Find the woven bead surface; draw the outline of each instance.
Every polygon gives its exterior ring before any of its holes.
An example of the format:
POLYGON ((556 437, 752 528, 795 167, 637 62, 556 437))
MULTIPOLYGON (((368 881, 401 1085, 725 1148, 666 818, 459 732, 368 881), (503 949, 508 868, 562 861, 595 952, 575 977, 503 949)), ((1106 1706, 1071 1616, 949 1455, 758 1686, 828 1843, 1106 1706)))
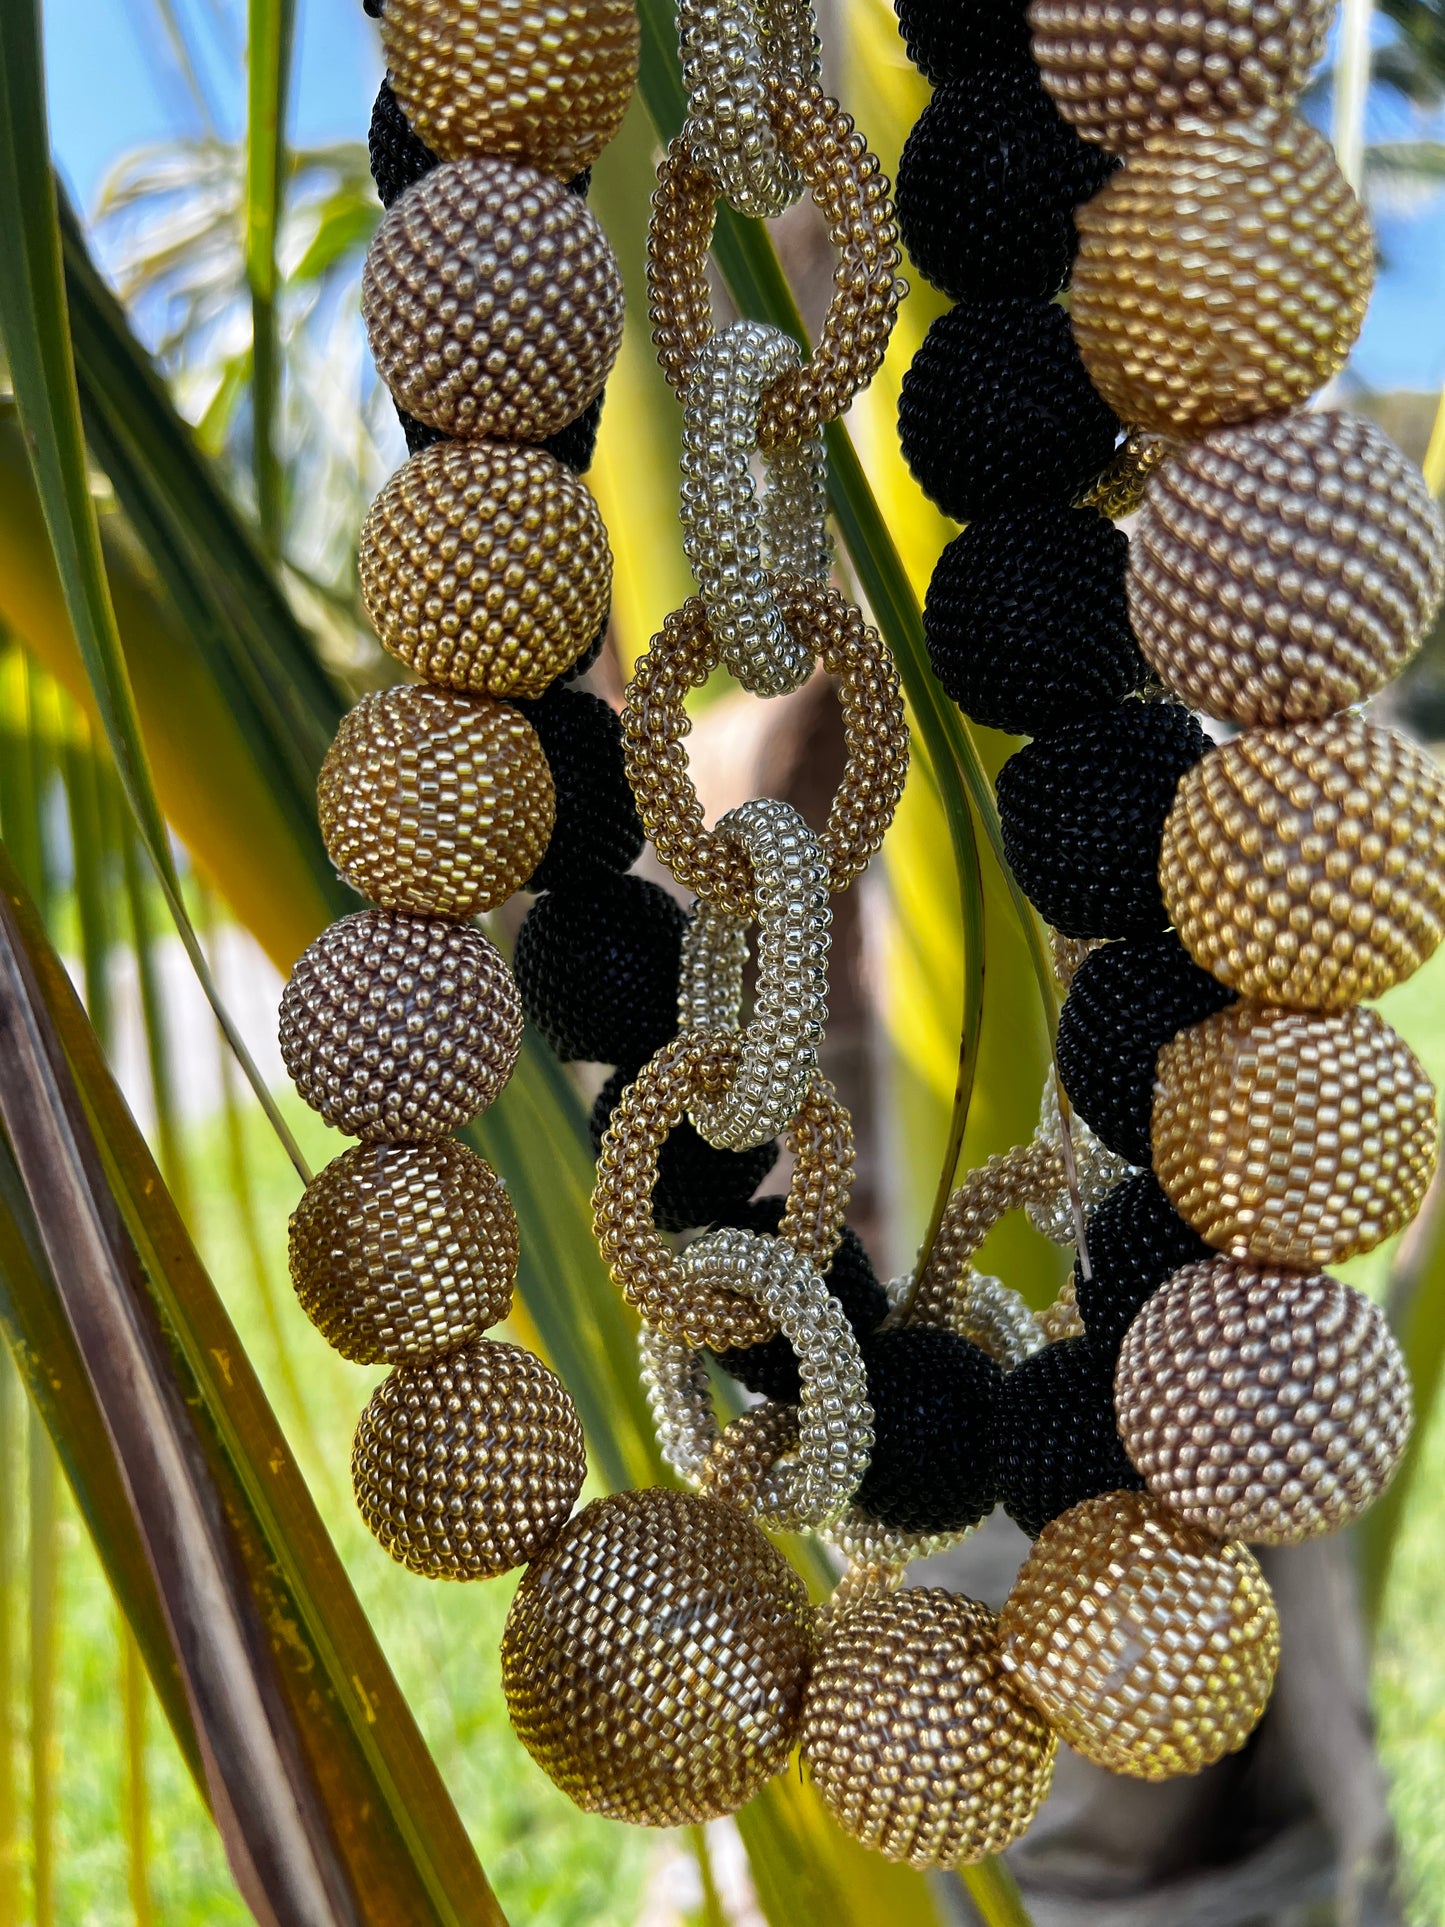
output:
POLYGON ((599 394, 621 344, 623 286, 614 254, 593 214, 562 183, 528 166, 492 158, 447 162, 435 168, 386 213, 367 251, 362 278, 362 311, 378 371, 397 400, 415 417, 453 437, 539 441, 565 427, 599 394))
POLYGON ((1072 937, 1126 937, 1162 931, 1168 922, 1157 874, 1162 829, 1181 777, 1204 753, 1207 741, 1197 720, 1178 705, 1129 701, 1070 722, 1012 755, 998 774, 996 790, 1005 851, 1019 885, 1048 923, 1072 937))
POLYGON ((630 1064, 644 1060, 677 1032, 677 980, 686 915, 675 899, 647 879, 598 871, 539 897, 519 931, 514 952, 514 967, 525 1014, 560 1059, 630 1064))
POLYGON ((407 190, 438 164, 438 158, 414 132, 402 111, 388 80, 383 78, 373 107, 368 134, 369 164, 376 190, 383 207, 388 208, 407 190))
POLYGON ((544 751, 555 792, 555 817, 549 843, 525 884, 533 890, 551 890, 589 877, 597 871, 626 872, 642 851, 646 837, 625 776, 620 720, 609 704, 588 692, 554 685, 543 698, 523 710, 544 751))
POLYGON ((1074 1337, 1044 1346, 1005 1375, 992 1409, 991 1436, 999 1502, 1023 1530, 1036 1539, 1048 1522, 1083 1501, 1108 1492, 1142 1488, 1143 1481, 1126 1454, 1116 1429, 1111 1370, 1094 1352, 1087 1338, 1074 1337))
POLYGON ((636 83, 640 39, 634 0, 582 0, 561 10, 537 0, 387 0, 382 15, 382 42, 392 82, 405 115, 437 153, 453 157, 470 152, 515 155, 567 181, 591 165, 617 132, 636 83))
POLYGON ((1242 1746, 1257 1723, 1271 1691, 1279 1653, 1279 1623, 1269 1589, 1253 1556, 1242 1545, 1216 1542, 1176 1518, 1147 1493, 1119 1492, 1088 1500, 1046 1526, 1021 1569, 1000 1616, 1004 1665, 1061 1739, 1090 1761, 1111 1771, 1153 1781, 1195 1772, 1242 1746))
POLYGON ((1383 1312, 1360 1293, 1328 1276, 1271 1270, 1218 1258, 1182 1271, 1154 1295, 1131 1326, 1119 1356, 1115 1386, 1119 1433, 1152 1493, 1188 1522, 1215 1537, 1285 1545, 1340 1528, 1359 1516, 1385 1489, 1400 1462, 1411 1428, 1412 1404, 1408 1374, 1383 1312))
POLYGON ((566 1389, 541 1361, 521 1348, 480 1338, 441 1357, 398 1366, 375 1391, 362 1414, 353 1447, 352 1476, 358 1507, 373 1533, 394 1559, 424 1576, 457 1579, 490 1578, 544 1554, 568 1518, 585 1478, 586 1462, 581 1424, 566 1389))
POLYGON ((538 737, 520 711, 508 705, 429 688, 405 685, 367 695, 345 716, 319 773, 319 818, 329 857, 337 870, 360 894, 385 907, 464 919, 494 908, 512 895, 535 869, 552 832, 555 800, 551 775, 538 737))
POLYGON ((1001 1669, 996 1616, 984 1605, 938 1588, 911 1588, 861 1601, 831 1621, 824 1631, 804 1707, 801 1754, 817 1790, 844 1832, 888 1857, 922 1868, 958 1866, 1000 1851, 1025 1832, 1048 1790, 1056 1745, 1053 1733, 1001 1669))
POLYGON ((1144 653, 1162 681, 1196 709, 1245 725, 1317 719, 1362 701, 1389 682, 1414 654, 1445 590, 1445 522, 1420 473, 1374 423, 1323 410, 1215 430, 1162 465, 1152 479, 1129 547, 1129 607, 1144 653))
POLYGON ((495 946, 474 926, 393 911, 365 910, 336 921, 314 941, 294 967, 280 1003, 279 1040, 283 1061, 302 1098, 336 1129, 362 1138, 421 1143, 459 1129, 493 1102, 510 1077, 520 1048, 523 1013, 512 974, 495 946))
POLYGON ((1150 676, 1130 630, 1124 587, 1128 539, 1096 511, 1051 502, 1020 509, 1005 508, 976 519, 942 551, 929 585, 924 610, 924 631, 933 670, 948 695, 976 722, 1014 734, 1040 735, 1141 688, 1150 676))
POLYGON ((1176 1208, 1217 1250, 1306 1270, 1334 1263, 1370 1249, 1405 1226, 1418 1211, 1436 1164, 1436 1091, 1414 1055, 1373 1009, 1317 1014, 1243 1001, 1181 1033, 1159 1053, 1153 1127, 1154 1170, 1176 1208))
POLYGON ((1060 1015, 1055 1053, 1064 1088, 1074 1109, 1106 1145, 1139 1167, 1150 1164, 1155 1065, 1159 1049, 1181 1029, 1232 1003, 1233 992, 1192 961, 1174 933, 1102 946, 1085 960, 1072 981, 1060 1015))
POLYGON ((1075 1298, 1091 1346, 1097 1357, 1112 1364, 1127 1329, 1149 1297, 1179 1269, 1214 1256, 1211 1249, 1174 1208, 1151 1170, 1141 1170, 1118 1186, 1087 1215, 1086 1232, 1091 1266, 1088 1278, 1076 1262, 1074 1281, 1075 1298))
POLYGON ((981 65, 1028 52, 1027 0, 895 0, 895 10, 909 57, 931 83, 938 84, 967 77, 981 65))
POLYGON ((612 556, 598 509, 586 487, 545 451, 515 444, 442 442, 413 456, 378 494, 362 526, 358 563, 363 602, 385 648, 429 682, 491 696, 537 696, 592 643, 611 603, 612 556))
POLYGON ((1219 125, 1192 122, 1148 141, 1077 215, 1080 244, 1071 281, 1071 321, 1085 365, 1106 402, 1132 425, 1187 439, 1215 426, 1282 412, 1305 400, 1343 365, 1362 323, 1374 273, 1374 244, 1367 221, 1324 138, 1300 119, 1264 114, 1256 120, 1219 125))
POLYGON ((862 1346, 874 1423, 874 1449, 869 1469, 856 1494, 857 1508, 886 1526, 911 1532, 949 1531, 977 1524, 995 1503, 996 1486, 989 1434, 992 1410, 1002 1376, 996 1364, 977 1345, 949 1331, 912 1325, 878 1332, 862 1346))
POLYGON ((1374 998, 1412 974, 1434 951, 1445 931, 1445 775, 1429 755, 1397 733, 1346 714, 1318 722, 1251 730, 1211 752, 1183 778, 1164 830, 1159 874, 1167 908, 1186 946, 1200 964, 1244 995, 1282 1004, 1330 1009, 1374 998))
POLYGON ((812 0, 683 0, 677 15, 679 54, 689 102, 683 137, 695 160, 705 169, 722 195, 738 213, 763 220, 781 214, 804 192, 804 183, 795 165, 780 148, 768 114, 768 77, 817 81, 821 67, 812 0))
POLYGON ((365 1364, 424 1358, 449 1349, 508 1317, 519 1253, 517 1221, 504 1184, 487 1163, 458 1142, 445 1138, 425 1145, 367 1144, 356 1146, 328 1164, 310 1183, 289 1223, 290 1272, 302 1309, 343 1357, 365 1364))
MULTIPOLYGON (((659 1231, 678 1232, 717 1222, 732 1222, 777 1162, 778 1146, 776 1140, 743 1152, 713 1149, 684 1116, 659 1147, 651 1202, 654 1222, 659 1231)), ((621 1067, 598 1092, 588 1123, 594 1159, 600 1152, 602 1140, 623 1093, 638 1075, 635 1067, 621 1067)), ((743 1227, 776 1231, 776 1224, 755 1226, 743 1221, 743 1227)))
POLYGON ((1011 298, 960 303, 933 322, 902 380, 899 402, 899 434, 904 457, 919 486, 946 515, 963 522, 999 510, 1049 502, 1068 503, 1110 463, 1120 425, 1086 373, 1065 310, 1041 299, 1011 298))
POLYGON ((502 1679, 512 1723, 525 1748, 553 1781, 583 1809, 650 1826, 696 1824, 736 1810, 785 1765, 795 1742, 815 1639, 805 1586, 763 1534, 738 1508, 709 1497, 653 1488, 598 1498, 572 1521, 549 1554, 526 1572, 513 1601, 502 1643, 502 1679))
POLYGON ((1045 84, 1064 116, 1088 138, 1115 152, 1126 152, 1186 119, 1210 121, 1247 119, 1265 109, 1292 106, 1324 53, 1334 0, 1144 0, 1034 0, 1029 12, 1034 52, 1045 84))
POLYGON ((1093 481, 1075 498, 1077 505, 1092 507, 1112 519, 1121 519, 1136 512, 1143 501, 1151 475, 1170 454, 1171 444, 1166 439, 1133 429, 1116 448, 1111 460, 1093 481))

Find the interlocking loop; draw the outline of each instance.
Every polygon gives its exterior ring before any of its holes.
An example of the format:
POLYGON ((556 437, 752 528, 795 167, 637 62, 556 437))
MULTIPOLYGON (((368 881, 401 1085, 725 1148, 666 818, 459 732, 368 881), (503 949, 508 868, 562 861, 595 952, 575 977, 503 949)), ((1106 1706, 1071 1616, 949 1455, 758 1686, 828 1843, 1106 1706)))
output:
POLYGON ((826 580, 832 561, 827 526, 826 457, 820 430, 765 456, 770 483, 760 499, 750 462, 758 447, 758 409, 769 384, 801 362, 797 342, 771 325, 742 319, 711 338, 697 356, 683 394, 684 414, 681 462, 684 547, 731 674, 754 695, 778 695, 800 686, 813 670, 813 651, 789 632, 766 572, 782 567, 802 577, 826 580))
POLYGON ((800 197, 805 185, 797 166, 781 151, 768 114, 767 85, 769 77, 797 77, 816 83, 821 70, 814 12, 809 0, 680 0, 677 18, 681 63, 690 111, 682 135, 697 163, 707 171, 719 192, 739 213, 756 218, 776 217, 800 197))
MULTIPOLYGON (((691 726, 684 699, 720 664, 722 648, 710 629, 701 598, 691 598, 667 622, 635 669, 622 716, 628 780, 657 855, 679 883, 735 917, 754 920, 757 910, 751 860, 737 842, 705 828, 701 803, 688 771, 684 742, 691 726)), ((845 769, 820 839, 833 892, 848 887, 880 847, 902 792, 908 757, 908 734, 896 668, 877 631, 832 587, 779 572, 771 580, 789 629, 808 640, 825 669, 839 678, 847 754, 845 769)))
MULTIPOLYGON (((624 1092, 601 1144, 593 1206, 595 1236, 615 1284, 648 1324, 689 1344, 721 1351, 765 1342, 775 1330, 762 1306, 737 1292, 692 1281, 655 1226, 651 1202, 660 1147, 699 1096, 719 1096, 733 1080, 742 1057, 741 1039, 720 1030, 688 1031, 659 1051, 624 1092)), ((837 1247, 855 1171, 852 1125, 828 1081, 816 1072, 786 1136, 796 1158, 779 1236, 795 1253, 823 1271, 837 1247)))
MULTIPOLYGON (((783 150, 796 163, 841 255, 834 276, 834 294, 812 356, 801 367, 780 377, 763 397, 758 426, 759 444, 765 448, 799 439, 838 417, 880 368, 905 284, 896 273, 901 257, 888 180, 850 117, 814 83, 769 78, 767 109, 783 150)), ((690 379, 697 355, 714 332, 706 269, 718 191, 682 135, 675 139, 660 167, 649 234, 649 313, 661 365, 670 385, 680 389, 690 379)))

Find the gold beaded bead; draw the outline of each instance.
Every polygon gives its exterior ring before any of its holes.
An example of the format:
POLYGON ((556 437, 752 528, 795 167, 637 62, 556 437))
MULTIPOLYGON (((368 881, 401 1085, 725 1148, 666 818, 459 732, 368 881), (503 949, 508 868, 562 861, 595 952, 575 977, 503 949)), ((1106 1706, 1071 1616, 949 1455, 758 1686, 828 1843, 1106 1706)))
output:
POLYGON ((510 970, 494 945, 474 926, 384 910, 364 910, 337 921, 316 939, 295 966, 282 998, 278 1033, 283 1061, 300 1094, 330 1125, 357 1137, 423 1143, 460 1128, 494 1101, 511 1075, 521 1046, 521 1001, 510 970))
POLYGON ((1166 686, 1196 709, 1246 725, 1316 719, 1363 701, 1396 675, 1416 650, 1445 590, 1445 522, 1421 475, 1373 422, 1322 410, 1215 431, 1175 454, 1151 481, 1130 543, 1127 580, 1131 620, 1144 655, 1166 686))
POLYGON ((311 1181, 290 1221, 290 1273, 303 1310, 329 1342, 347 1359, 365 1364, 421 1359, 448 1350, 509 1316, 519 1253, 518 1224, 505 1186, 487 1162, 451 1138, 425 1144, 362 1144, 339 1156, 311 1181))
POLYGON ((1210 1244, 1229 1255, 1308 1270, 1341 1261, 1373 1247, 1406 1225, 1418 1211, 1435 1167, 1437 1127, 1434 1089, 1414 1054, 1372 1009, 1316 1014, 1243 1001, 1179 1033, 1158 1053, 1152 1125, 1153 1166, 1173 1204, 1210 1244))
POLYGON ((1048 1790, 1056 1747, 1054 1734, 1002 1670, 996 1616, 984 1605, 937 1588, 914 1588, 864 1599, 829 1621, 806 1696, 801 1743, 803 1760, 832 1815, 847 1834, 889 1857, 922 1868, 970 1864, 1009 1845, 1026 1831, 1048 1790))
POLYGON ((1335 1009, 1376 997, 1417 970, 1445 935, 1445 775, 1428 755, 1397 733, 1347 715, 1291 726, 1251 730, 1209 753, 1184 774, 1164 827, 1159 877, 1167 911, 1196 962, 1246 997, 1306 1008, 1335 1009))
POLYGON ((362 894, 385 907, 465 919, 504 903, 531 875, 548 846, 555 814, 555 793, 550 769, 535 730, 519 711, 508 705, 423 687, 405 685, 367 695, 344 719, 322 767, 318 787, 321 828, 329 856, 339 873, 362 894))
POLYGON ((1260 1718, 1271 1691, 1279 1653, 1279 1624, 1269 1588, 1253 1556, 1241 1545, 1214 1541, 1183 1522, 1147 1493, 1115 1492, 1084 1501, 1046 1525, 1021 1568, 1000 1617, 1004 1665, 1062 1739, 1083 1757, 1110 1771, 1152 1781, 1195 1772, 1242 1746, 1260 1718))
POLYGON ((1170 444, 1158 437, 1135 430, 1130 433, 1116 451, 1106 469, 1076 497, 1076 506, 1095 508, 1110 519, 1119 520, 1136 512, 1145 498, 1151 477, 1170 452, 1170 444))
POLYGON ((464 1580, 497 1576, 544 1553, 564 1527, 586 1475, 583 1432, 571 1398, 555 1375, 534 1355, 516 1346, 479 1338, 438 1358, 397 1366, 378 1387, 362 1414, 354 1442, 352 1470, 356 1502, 369 1528, 394 1559, 423 1576, 464 1580))
POLYGON ((513 443, 441 443, 415 454, 390 480, 368 512, 360 538, 359 569, 363 602, 385 648, 429 682, 493 697, 537 697, 591 645, 607 615, 612 587, 612 555, 597 506, 583 483, 547 451, 513 443))
POLYGON ((624 295, 617 260, 595 216, 561 183, 521 163, 479 158, 447 163, 429 172, 389 208, 367 251, 362 278, 362 310, 378 371, 398 402, 419 420, 454 438, 542 441, 569 423, 600 393, 620 347, 624 295))
POLYGON ((635 0, 570 0, 566 7, 535 0, 387 0, 382 13, 382 39, 393 92, 415 132, 438 156, 455 157, 475 150, 490 155, 515 155, 566 181, 587 169, 617 133, 636 84, 640 40, 635 0))
POLYGON ((1075 217, 1081 241, 1071 284, 1071 318, 1081 353, 1094 385, 1121 418, 1145 430, 1189 439, 1216 425, 1282 412, 1304 400, 1341 368, 1362 324, 1374 271, 1374 245, 1367 220, 1322 136, 1294 117, 1265 115, 1246 123, 1184 122, 1175 133, 1151 138, 1075 217))
POLYGON ((589 1811, 648 1826, 696 1824, 736 1811, 785 1765, 796 1736, 814 1639, 806 1588, 759 1528, 733 1506, 704 1496, 652 1487, 597 1499, 571 1521, 548 1554, 529 1568, 517 1589, 502 1641, 502 1679, 513 1727, 532 1758, 574 1802, 589 1811))
POLYGON ((1154 1496, 1192 1525, 1215 1537, 1271 1544, 1295 1543, 1349 1524, 1381 1494, 1399 1465, 1410 1431, 1412 1410, 1408 1373, 1383 1313, 1359 1292, 1323 1274, 1287 1272, 1221 1259, 1184 1268, 1150 1297, 1126 1335, 1115 1373, 1115 1407, 1123 1444, 1154 1496))
POLYGON ((1115 152, 1125 152, 1187 117, 1209 121, 1247 119, 1263 109, 1292 106, 1323 54, 1335 0, 1141 0, 1034 0, 1029 12, 1034 52, 1045 85, 1063 115, 1086 137, 1115 152))

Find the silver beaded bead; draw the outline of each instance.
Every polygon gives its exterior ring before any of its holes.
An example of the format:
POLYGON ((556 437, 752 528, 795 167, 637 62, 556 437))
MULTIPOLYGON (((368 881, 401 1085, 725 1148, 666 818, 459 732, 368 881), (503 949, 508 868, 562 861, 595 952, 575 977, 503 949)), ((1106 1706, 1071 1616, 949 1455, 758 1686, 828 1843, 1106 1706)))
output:
POLYGON ((778 215, 799 198, 805 188, 802 174, 780 148, 767 110, 768 75, 801 83, 817 83, 820 73, 819 48, 813 9, 807 0, 681 0, 677 14, 681 61, 689 108, 683 136, 695 160, 709 174, 722 196, 741 214, 761 219, 778 215))

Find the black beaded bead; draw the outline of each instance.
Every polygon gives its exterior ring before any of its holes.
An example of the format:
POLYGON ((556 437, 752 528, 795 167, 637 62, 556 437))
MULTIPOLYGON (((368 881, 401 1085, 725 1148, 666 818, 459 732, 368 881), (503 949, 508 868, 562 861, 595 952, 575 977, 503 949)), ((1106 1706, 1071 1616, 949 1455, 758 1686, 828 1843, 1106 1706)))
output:
POLYGON ((1038 503, 1026 508, 1007 508, 979 518, 946 546, 935 568, 924 608, 924 629, 933 669, 945 691, 974 721, 1015 734, 1038 735, 1145 686, 1150 674, 1130 627, 1125 586, 1127 537, 1097 510, 1038 503))
POLYGON ((597 872, 539 897, 519 930, 512 962, 525 1014, 560 1059, 633 1064, 642 1063, 677 1032, 681 945, 688 918, 680 905, 660 887, 640 877, 597 872))
POLYGON ((599 870, 624 873, 643 851, 645 832, 626 778, 620 720, 609 704, 591 693, 555 684, 537 701, 517 704, 538 734, 549 765, 556 794, 556 815, 550 844, 525 887, 534 891, 558 889, 599 870))
POLYGON ((1174 1208, 1152 1172, 1144 1169, 1111 1190, 1089 1214, 1085 1224, 1092 1275, 1085 1280, 1080 1263, 1075 1266, 1075 1298, 1092 1350, 1111 1370, 1126 1331, 1148 1298, 1180 1268, 1218 1256, 1174 1208))
MULTIPOLYGON (((711 1147, 685 1117, 665 1140, 660 1150, 652 1199, 654 1223, 663 1231, 680 1232, 717 1222, 731 1222, 776 1163, 779 1149, 776 1139, 741 1152, 711 1147)), ((599 1091, 588 1123, 594 1155, 600 1154, 602 1138, 623 1092, 637 1075, 636 1067, 623 1067, 614 1072, 599 1091)))
POLYGON ((403 431, 409 455, 415 455, 432 446, 449 438, 436 428, 420 421, 409 413, 398 403, 393 402, 403 431))
POLYGON ((964 522, 1000 508, 1074 500, 1111 460, 1121 426, 1089 379, 1064 309, 1051 302, 1019 296, 992 301, 960 303, 932 323, 902 382, 899 406, 900 439, 905 459, 920 486, 945 514, 964 522))
POLYGON ((605 394, 604 390, 572 421, 542 442, 540 446, 575 473, 584 474, 592 466, 605 394))
POLYGON ((1207 740, 1197 718, 1178 704, 1128 701, 1065 725, 1016 752, 999 771, 996 792, 1005 852, 1019 885, 1047 922, 1070 937, 1125 937, 1162 931, 1168 924, 1157 873, 1163 826, 1181 776, 1206 752, 1207 740))
POLYGON ((1086 1499, 1116 1490, 1141 1490, 1144 1483, 1126 1455, 1116 1429, 1111 1368, 1096 1357, 1086 1339, 1073 1338, 1049 1345, 1027 1358, 1006 1375, 993 1409, 992 1437, 999 1501, 1019 1526, 1033 1538, 1051 1520, 1086 1499))
POLYGON ((592 169, 590 165, 566 183, 568 190, 584 201, 588 198, 592 179, 592 169))
POLYGON ((1059 1020, 1056 1056, 1064 1088, 1075 1110, 1107 1147, 1137 1165, 1148 1166, 1152 1156, 1150 1131, 1157 1052, 1179 1031, 1233 1004, 1236 994, 1195 963, 1174 932, 1107 945, 1087 957, 1073 978, 1059 1020))
POLYGON ((383 207, 389 208, 402 194, 439 164, 438 158, 413 131, 388 81, 383 79, 373 107, 368 136, 370 170, 383 207))
POLYGON ((936 84, 968 76, 980 63, 1004 54, 1028 53, 1027 0, 893 0, 910 59, 930 81, 936 84))
POLYGON ((875 1437, 869 1470, 854 1496, 859 1509, 883 1524, 903 1531, 928 1532, 960 1530, 976 1524, 995 1504, 996 1488, 990 1438, 992 1408, 1003 1377, 997 1365, 978 1346, 951 1332, 934 1327, 907 1326, 877 1333, 862 1344, 875 1437))

